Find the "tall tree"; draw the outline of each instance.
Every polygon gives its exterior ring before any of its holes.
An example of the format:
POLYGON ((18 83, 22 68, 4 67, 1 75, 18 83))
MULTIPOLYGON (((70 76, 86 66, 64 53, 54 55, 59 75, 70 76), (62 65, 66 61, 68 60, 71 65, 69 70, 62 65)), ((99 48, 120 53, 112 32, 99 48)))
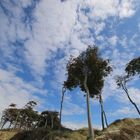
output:
POLYGON ((88 123, 88 129, 89 131, 88 140, 93 140, 94 138, 94 134, 91 121, 90 108, 89 98, 91 97, 93 98, 97 95, 99 95, 102 88, 103 88, 104 82, 104 77, 105 77, 110 73, 111 69, 112 68, 108 65, 109 63, 109 61, 101 58, 99 52, 98 53, 98 48, 94 46, 94 47, 89 46, 86 50, 81 53, 78 57, 74 58, 70 58, 67 65, 67 79, 64 83, 64 85, 67 89, 71 90, 77 87, 78 85, 81 89, 81 90, 85 92, 86 94, 87 113, 88 123))
POLYGON ((125 92, 128 98, 131 103, 136 109, 139 115, 140 115, 140 111, 138 107, 134 101, 132 99, 129 94, 126 83, 130 80, 129 79, 128 76, 117 76, 116 78, 116 82, 118 86, 122 88, 125 92))

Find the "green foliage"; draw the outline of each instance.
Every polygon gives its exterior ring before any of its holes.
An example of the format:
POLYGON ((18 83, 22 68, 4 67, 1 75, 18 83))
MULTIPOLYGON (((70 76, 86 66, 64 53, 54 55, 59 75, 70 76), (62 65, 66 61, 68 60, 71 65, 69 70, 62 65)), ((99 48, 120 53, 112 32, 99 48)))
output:
POLYGON ((120 88, 123 86, 127 85, 126 84, 130 79, 129 80, 128 76, 116 76, 116 78, 115 79, 118 86, 120 88))
POLYGON ((109 60, 105 60, 99 56, 98 48, 94 46, 94 47, 89 46, 86 50, 87 51, 83 51, 78 57, 74 58, 71 57, 67 65, 67 79, 64 83, 64 85, 67 89, 71 90, 77 87, 78 86, 80 87, 82 91, 86 92, 83 81, 84 81, 85 75, 87 75, 87 85, 89 89, 90 95, 92 97, 94 97, 94 95, 98 95, 102 88, 103 88, 104 82, 104 77, 106 77, 111 71, 112 70, 110 66, 109 65, 109 60))
POLYGON ((3 129, 3 126, 7 123, 9 122, 10 123, 9 128, 10 128, 12 124, 12 128, 15 129, 17 128, 20 129, 25 129, 29 130, 35 128, 44 127, 47 119, 47 123, 46 128, 49 128, 58 129, 60 123, 59 116, 58 118, 59 113, 55 111, 44 111, 40 114, 36 111, 34 109, 35 105, 37 105, 38 104, 34 101, 30 101, 22 108, 16 108, 16 105, 12 103, 12 104, 8 105, 10 106, 4 110, 2 115, 1 122, 1 129, 3 129))
POLYGON ((45 127, 49 128, 58 129, 60 124, 59 116, 58 118, 59 113, 55 111, 51 111, 45 110, 47 111, 43 111, 40 115, 39 118, 40 116, 39 120, 40 120, 38 124, 38 127, 45 127), (45 126, 46 121, 47 119, 47 126, 45 126))
POLYGON ((136 58, 130 61, 127 65, 125 70, 129 77, 132 76, 137 75, 135 74, 140 74, 140 57, 139 57, 137 58, 136 58))

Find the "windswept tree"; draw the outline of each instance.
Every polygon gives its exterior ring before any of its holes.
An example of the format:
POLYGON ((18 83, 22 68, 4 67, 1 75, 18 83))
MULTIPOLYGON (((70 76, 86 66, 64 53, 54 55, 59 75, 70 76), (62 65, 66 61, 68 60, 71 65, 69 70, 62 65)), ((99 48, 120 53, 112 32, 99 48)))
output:
POLYGON ((118 86, 118 87, 122 88, 125 92, 129 100, 133 106, 134 106, 140 116, 140 111, 138 107, 134 101, 132 99, 129 94, 128 89, 126 84, 129 80, 128 76, 117 76, 116 78, 116 82, 118 86))
POLYGON ((9 105, 9 107, 4 110, 2 114, 1 121, 1 129, 3 129, 3 128, 8 121, 9 123, 9 127, 7 128, 10 128, 12 124, 13 124, 15 120, 15 116, 17 111, 16 104, 13 103, 9 105))
MULTIPOLYGON (((129 62, 126 66, 125 70, 127 74, 128 75, 124 78, 126 79, 133 78, 131 77, 138 75, 140 76, 140 56, 136 58, 135 58, 129 62)), ((128 91, 126 87, 126 81, 125 83, 124 81, 125 85, 123 89, 125 89, 125 93, 126 92, 128 97, 130 101, 134 106, 136 109, 139 115, 140 115, 140 110, 134 101, 133 102, 128 93, 128 91)))
POLYGON ((105 77, 110 73, 111 69, 111 68, 109 65, 109 61, 102 58, 101 58, 97 47, 91 47, 89 46, 86 50, 81 53, 78 57, 74 58, 70 58, 67 65, 67 79, 64 83, 64 85, 68 90, 72 90, 77 87, 79 86, 82 91, 86 93, 87 114, 88 120, 88 140, 93 140, 94 138, 94 134, 91 121, 90 107, 90 103, 89 99, 90 97, 94 98, 95 96, 99 95, 101 90, 102 90, 104 83, 104 77, 105 77))
POLYGON ((9 109, 5 109, 2 113, 1 121, 0 125, 1 123, 1 131, 5 125, 9 120, 9 109))
POLYGON ((34 116, 35 119, 37 116, 37 112, 32 109, 38 104, 34 101, 30 101, 23 107, 25 108, 18 109, 16 113, 16 116, 14 124, 14 129, 19 128, 24 128, 24 129, 28 128, 29 125, 31 125, 31 118, 32 120, 34 116))
POLYGON ((138 58, 135 58, 129 62, 126 66, 125 70, 126 74, 125 76, 118 76, 116 79, 117 85, 122 88, 125 92, 128 98, 131 103, 136 109, 139 115, 140 115, 140 110, 137 105, 132 99, 129 94, 128 89, 126 83, 127 85, 127 83, 133 76, 138 75, 140 74, 140 57, 136 57, 138 58))
POLYGON ((59 113, 55 111, 51 111, 45 110, 47 111, 43 111, 40 115, 40 118, 39 118, 37 126, 40 127, 46 128, 57 129, 59 128, 60 121, 58 117, 59 113))
POLYGON ((26 129, 30 129, 34 127, 34 125, 36 122, 38 118, 38 112, 36 111, 34 111, 34 107, 38 104, 34 101, 29 101, 21 111, 20 114, 20 127, 19 125, 20 129, 22 126, 26 128, 26 129))

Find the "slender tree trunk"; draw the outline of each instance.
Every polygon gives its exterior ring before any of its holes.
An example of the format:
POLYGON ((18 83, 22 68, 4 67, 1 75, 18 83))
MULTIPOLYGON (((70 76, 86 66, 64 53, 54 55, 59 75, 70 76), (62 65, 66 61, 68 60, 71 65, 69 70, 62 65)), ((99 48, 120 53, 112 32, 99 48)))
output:
POLYGON ((54 125, 53 121, 54 119, 53 115, 52 117, 51 115, 51 127, 53 130, 54 125))
POLYGON ((22 124, 20 122, 19 129, 23 128, 22 127, 22 124))
POLYGON ((45 123, 45 128, 47 128, 47 117, 45 123))
POLYGON ((33 129, 36 129, 34 128, 39 127, 40 121, 40 119, 38 119, 36 123, 35 125, 34 123, 33 129))
POLYGON ((107 118, 105 112, 106 111, 103 112, 105 121, 107 128, 109 126, 108 123, 107 118))
POLYGON ((62 122, 62 111, 63 107, 64 95, 66 91, 66 90, 63 86, 62 91, 62 96, 60 109, 60 121, 59 130, 61 130, 62 122))
POLYGON ((3 118, 3 114, 0 121, 0 127, 2 124, 3 118))
POLYGON ((105 127, 104 122, 104 112, 102 99, 101 94, 99 95, 99 99, 101 110, 101 117, 102 125, 102 129, 106 128, 105 127))
POLYGON ((106 128, 105 127, 105 122, 107 127, 108 127, 108 124, 106 115, 104 110, 102 97, 100 93, 99 98, 99 100, 101 108, 101 113, 102 125, 102 129, 106 128))
POLYGON ((1 127, 1 131, 2 130, 4 126, 7 122, 8 121, 4 121, 1 127))
POLYGON ((16 129, 17 122, 20 114, 20 112, 18 112, 15 123, 14 129, 16 129))
POLYGON ((84 86, 87 94, 86 95, 87 109, 88 125, 88 134, 89 132, 88 136, 88 140, 93 140, 94 138, 94 134, 91 121, 90 107, 89 94, 89 90, 87 86, 87 75, 85 74, 84 86))
POLYGON ((129 100, 132 104, 132 106, 133 104, 136 109, 139 115, 140 115, 140 111, 136 104, 131 98, 129 95, 128 91, 125 85, 122 84, 122 87, 126 93, 129 100))
POLYGON ((8 128, 9 130, 12 124, 12 122, 10 122, 10 124, 8 128))

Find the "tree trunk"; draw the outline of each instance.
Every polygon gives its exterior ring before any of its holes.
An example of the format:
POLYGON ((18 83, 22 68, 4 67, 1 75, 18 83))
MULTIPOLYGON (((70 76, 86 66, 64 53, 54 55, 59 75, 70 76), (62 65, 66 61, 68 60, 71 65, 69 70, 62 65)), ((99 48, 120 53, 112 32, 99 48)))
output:
POLYGON ((133 104, 136 109, 139 115, 140 115, 140 111, 136 104, 131 98, 129 95, 128 91, 125 85, 122 84, 122 87, 126 93, 129 100, 132 104, 132 106, 133 104))
POLYGON ((47 128, 47 117, 46 119, 44 128, 47 128))
POLYGON ((20 114, 20 112, 18 112, 15 123, 14 129, 16 129, 17 122, 20 114))
POLYGON ((2 125, 3 117, 4 116, 1 117, 0 126, 2 125))
POLYGON ((8 128, 9 130, 12 124, 12 122, 10 122, 10 124, 8 128))
POLYGON ((53 119, 54 121, 54 116, 51 116, 51 126, 52 130, 54 126, 53 119))
POLYGON ((105 112, 106 111, 103 112, 105 121, 107 128, 109 126, 108 123, 107 118, 105 112))
POLYGON ((1 131, 2 130, 4 126, 7 122, 8 121, 4 121, 1 127, 1 131))
POLYGON ((99 100, 101 108, 101 113, 102 125, 102 129, 106 128, 105 127, 104 121, 105 122, 107 127, 108 127, 107 117, 106 116, 103 105, 103 102, 101 94, 99 96, 99 100))
POLYGON ((36 123, 35 125, 34 123, 33 129, 36 129, 34 128, 39 127, 40 121, 40 119, 38 119, 36 123))
POLYGON ((87 94, 86 95, 87 111, 88 123, 88 134, 89 132, 88 136, 88 140, 93 140, 94 138, 94 134, 91 121, 90 107, 89 94, 89 90, 87 86, 87 75, 85 75, 84 86, 85 89, 87 94))
POLYGON ((103 131, 105 127, 104 122, 104 114, 103 103, 102 98, 100 93, 99 98, 99 99, 101 110, 101 115, 102 127, 103 131))
POLYGON ((66 90, 63 86, 62 91, 62 96, 60 109, 60 121, 59 130, 61 130, 61 127, 62 123, 61 125, 62 121, 62 111, 63 107, 64 95, 66 91, 66 90))

